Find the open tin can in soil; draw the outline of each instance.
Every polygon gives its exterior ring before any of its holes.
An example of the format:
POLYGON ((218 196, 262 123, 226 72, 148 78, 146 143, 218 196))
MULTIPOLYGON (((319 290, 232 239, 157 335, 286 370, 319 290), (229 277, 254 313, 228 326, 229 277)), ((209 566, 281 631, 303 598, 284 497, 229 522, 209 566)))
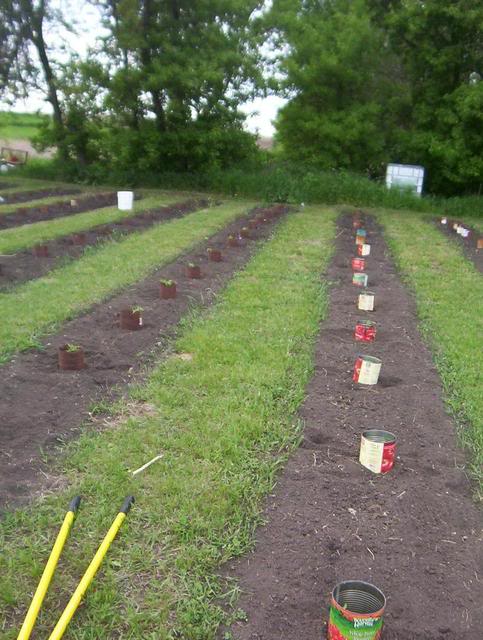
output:
POLYGON ((356 341, 367 342, 371 342, 375 340, 376 332, 376 327, 375 323, 369 320, 360 320, 357 321, 354 333, 354 337, 356 341))
POLYGON ((377 384, 382 364, 381 360, 375 357, 367 355, 359 355, 356 359, 353 372, 353 381, 360 384, 371 385, 375 385, 377 384))
POLYGON ((209 260, 215 262, 221 262, 222 260, 222 255, 220 250, 216 249, 209 248, 207 251, 208 253, 209 260))
POLYGON ((352 285, 353 284, 360 287, 367 287, 368 281, 368 275, 364 273, 353 273, 352 281, 352 285))
POLYGON ((239 246, 239 242, 237 236, 229 236, 227 242, 228 246, 231 247, 237 247, 239 246))
POLYGON ((72 345, 66 344, 59 347, 58 352, 58 365, 61 370, 80 370, 85 368, 84 350, 80 347, 73 348, 72 345))
POLYGON ((362 258, 356 257, 358 258, 352 258, 351 262, 352 270, 355 272, 363 272, 365 268, 365 260, 362 258))
POLYGON ((87 237, 85 233, 77 233, 72 235, 71 240, 72 245, 76 245, 80 246, 85 245, 87 241, 87 237))
POLYGON ((357 247, 357 252, 359 256, 366 256, 370 255, 371 245, 367 244, 363 243, 365 244, 358 244, 357 247))
POLYGON ((386 602, 384 594, 372 584, 355 580, 340 582, 332 592, 327 636, 328 640, 380 640, 383 624, 383 618, 386 602))
POLYGON ((375 296, 374 292, 370 291, 366 291, 359 294, 358 299, 358 309, 366 311, 374 311, 375 300, 375 296))
POLYGON ((371 471, 378 474, 383 474, 388 472, 393 468, 394 464, 396 444, 396 436, 390 432, 382 430, 373 429, 362 432, 359 461, 362 465, 371 471))
POLYGON ((247 239, 250 238, 250 232, 248 228, 249 227, 244 227, 240 230, 240 234, 241 238, 247 239))
POLYGON ((162 282, 160 285, 160 295, 161 299, 172 299, 176 298, 176 292, 177 294, 176 286, 176 282, 164 283, 162 282))
POLYGON ((33 247, 33 252, 34 256, 39 257, 48 257, 49 255, 48 245, 37 245, 33 247))
POLYGON ((366 230, 362 228, 358 228, 356 232, 356 237, 361 237, 365 238, 366 236, 366 230))
POLYGON ((201 269, 199 265, 190 265, 186 266, 187 276, 192 279, 200 279, 201 277, 201 269))
POLYGON ((142 328, 143 324, 142 314, 140 310, 134 310, 131 308, 126 308, 121 310, 120 315, 120 328, 124 330, 138 330, 142 328))
POLYGON ((441 218, 441 224, 446 225, 447 223, 448 222, 446 217, 442 217, 444 218, 441 218))
POLYGON ((479 238, 477 241, 477 249, 483 249, 483 238, 479 238))

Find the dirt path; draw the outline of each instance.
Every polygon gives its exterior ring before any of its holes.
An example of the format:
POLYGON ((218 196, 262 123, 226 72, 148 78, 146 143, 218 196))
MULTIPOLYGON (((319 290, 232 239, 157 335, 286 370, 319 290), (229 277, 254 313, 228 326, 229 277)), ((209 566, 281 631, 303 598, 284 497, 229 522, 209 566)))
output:
POLYGON ((457 221, 452 219, 447 219, 447 223, 445 225, 441 224, 440 219, 433 221, 437 227, 446 235, 451 238, 462 247, 465 254, 473 263, 478 270, 483 274, 483 249, 478 249, 477 245, 480 235, 477 230, 465 224, 464 227, 470 230, 470 235, 466 238, 464 238, 453 230, 453 223, 457 223, 457 221))
POLYGON ((198 209, 209 205, 208 200, 194 200, 190 199, 170 206, 164 206, 151 209, 127 217, 117 222, 103 224, 86 231, 58 238, 41 245, 47 248, 48 255, 39 257, 32 248, 9 255, 0 256, 0 290, 45 275, 68 258, 75 259, 81 257, 86 247, 94 245, 109 238, 115 233, 125 235, 147 229, 155 224, 181 217, 198 209))
POLYGON ((20 354, 9 364, 1 367, 2 389, 0 400, 0 509, 25 501, 35 492, 57 480, 45 476, 40 460, 39 451, 52 451, 54 446, 74 437, 89 416, 88 412, 93 403, 101 399, 117 397, 125 386, 139 377, 150 358, 151 352, 173 335, 177 323, 193 304, 208 305, 216 299, 216 295, 237 270, 243 267, 257 248, 256 240, 265 241, 276 222, 276 217, 252 231, 252 238, 242 242, 239 247, 227 248, 227 235, 237 233, 247 220, 258 215, 256 210, 248 216, 240 218, 187 254, 106 302, 95 306, 91 312, 64 325, 61 332, 45 341, 43 350, 20 354), (87 368, 80 372, 60 372, 57 367, 57 347, 68 342, 82 345, 86 352, 87 368), (123 331, 119 329, 117 315, 121 309, 133 305, 143 306, 143 329, 139 331, 123 331), (159 296, 159 278, 173 278, 178 284, 178 297, 174 300, 161 300, 159 296), (185 265, 191 261, 201 264, 203 276, 201 280, 188 280, 185 273, 185 265), (223 261, 218 263, 208 261, 206 247, 222 248, 223 261))
POLYGON ((418 334, 415 307, 397 275, 382 235, 371 219, 367 222, 368 240, 372 248, 368 259, 369 289, 376 291, 376 312, 358 312, 355 301, 360 290, 351 284, 350 258, 356 254, 350 216, 341 217, 336 254, 327 276, 332 285, 329 316, 322 329, 316 349, 316 367, 300 415, 305 425, 301 446, 291 457, 266 508, 267 525, 257 531, 255 551, 226 568, 226 575, 237 578, 244 593, 238 605, 247 613, 247 621, 235 624, 231 630, 235 640, 325 639, 330 591, 341 580, 356 579, 373 583, 385 592, 388 601, 383 640, 479 640, 483 626, 483 574, 481 560, 481 515, 471 499, 471 488, 463 472, 464 458, 456 443, 454 424, 445 412, 441 397, 441 385, 430 354, 418 334), (358 458, 361 431, 380 427, 397 435, 397 460, 394 469, 385 476, 376 475, 359 465, 358 458), (380 382, 375 388, 352 383, 352 372, 356 355, 361 352, 380 357, 383 362, 380 382), (369 317, 379 323, 375 344, 355 343, 352 336, 357 318, 369 317))

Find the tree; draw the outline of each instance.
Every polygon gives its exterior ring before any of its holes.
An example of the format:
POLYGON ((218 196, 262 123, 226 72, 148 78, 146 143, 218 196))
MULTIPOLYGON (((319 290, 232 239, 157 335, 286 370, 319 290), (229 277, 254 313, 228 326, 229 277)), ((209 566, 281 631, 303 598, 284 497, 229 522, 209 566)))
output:
POLYGON ((277 135, 288 157, 297 161, 307 161, 325 168, 340 168, 373 173, 378 173, 383 162, 387 159, 396 113, 401 109, 405 94, 404 82, 400 82, 397 61, 389 50, 383 31, 373 24, 365 0, 333 0, 321 3, 315 0, 301 0, 294 2, 275 0, 270 18, 289 47, 288 53, 282 57, 280 69, 285 79, 283 84, 291 99, 281 111, 277 123, 277 135))

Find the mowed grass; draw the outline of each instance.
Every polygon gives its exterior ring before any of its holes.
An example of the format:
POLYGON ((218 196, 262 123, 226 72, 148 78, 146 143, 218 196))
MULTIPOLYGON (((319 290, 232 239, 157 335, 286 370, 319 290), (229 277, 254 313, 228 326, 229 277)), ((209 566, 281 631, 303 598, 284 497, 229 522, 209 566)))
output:
POLYGON ((39 622, 38 637, 47 636, 125 495, 135 494, 136 503, 65 638, 92 639, 105 638, 211 640, 223 615, 218 598, 229 600, 236 594, 236 587, 223 588, 217 578, 218 566, 231 557, 246 551, 253 543, 254 526, 259 522, 262 498, 274 487, 275 475, 301 433, 294 415, 303 398, 313 367, 314 343, 327 307, 326 287, 320 276, 330 258, 335 231, 334 214, 317 206, 289 216, 243 271, 236 275, 211 311, 188 319, 174 348, 177 353, 191 354, 189 359, 172 356, 156 367, 145 385, 137 389, 121 414, 114 416, 112 426, 97 434, 86 434, 68 447, 64 457, 50 472, 62 474, 70 489, 57 492, 33 507, 9 514, 0 525, 0 618, 4 620, 0 639, 13 640, 40 574, 69 498, 79 492, 84 500, 39 622), (134 479, 129 472, 161 453, 163 458, 134 479))
POLYGON ((169 205, 173 205, 181 200, 171 195, 159 195, 134 202, 133 209, 129 211, 118 210, 117 206, 109 207, 62 217, 7 229, 0 231, 0 254, 10 254, 33 246, 38 243, 47 242, 70 234, 88 230, 107 223, 116 222, 139 214, 147 209, 169 205))
POLYGON ((144 277, 152 271, 173 259, 247 211, 250 203, 240 201, 198 211, 181 218, 157 225, 143 232, 135 233, 99 247, 88 248, 81 258, 63 267, 52 270, 48 275, 26 283, 9 292, 0 295, 0 307, 5 315, 5 321, 0 324, 0 362, 6 362, 15 352, 38 346, 40 338, 55 331, 61 323, 77 315, 91 306, 144 277))
POLYGON ((49 119, 49 116, 32 113, 23 113, 0 111, 0 140, 28 140, 38 133, 38 129, 41 124, 49 119))
POLYGON ((405 280, 415 294, 422 330, 433 352, 436 365, 443 383, 447 404, 460 426, 459 431, 464 443, 471 453, 470 467, 481 492, 483 491, 483 400, 481 370, 481 342, 483 334, 483 284, 481 276, 472 263, 464 255, 461 248, 444 235, 428 221, 415 214, 402 216, 397 212, 385 212, 378 215, 385 228, 387 240, 405 280))

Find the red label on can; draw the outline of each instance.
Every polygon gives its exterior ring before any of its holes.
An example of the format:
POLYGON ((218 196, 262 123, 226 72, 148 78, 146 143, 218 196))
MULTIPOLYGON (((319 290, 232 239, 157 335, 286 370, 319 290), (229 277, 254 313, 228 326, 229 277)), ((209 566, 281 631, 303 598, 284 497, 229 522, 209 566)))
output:
POLYGON ((353 258, 352 261, 352 267, 353 271, 357 271, 360 272, 364 271, 365 265, 365 260, 362 258, 353 258))
POLYGON ((395 452, 396 442, 392 443, 384 443, 383 456, 381 466, 381 473, 386 473, 392 469, 394 465, 395 452))
POLYGON ((376 333, 376 329, 375 325, 371 323, 357 322, 355 327, 354 336, 355 340, 359 341, 370 342, 374 341, 376 333))
POLYGON ((358 382, 362 366, 363 361, 361 357, 357 357, 356 362, 355 360, 353 375, 353 380, 354 382, 358 382))

